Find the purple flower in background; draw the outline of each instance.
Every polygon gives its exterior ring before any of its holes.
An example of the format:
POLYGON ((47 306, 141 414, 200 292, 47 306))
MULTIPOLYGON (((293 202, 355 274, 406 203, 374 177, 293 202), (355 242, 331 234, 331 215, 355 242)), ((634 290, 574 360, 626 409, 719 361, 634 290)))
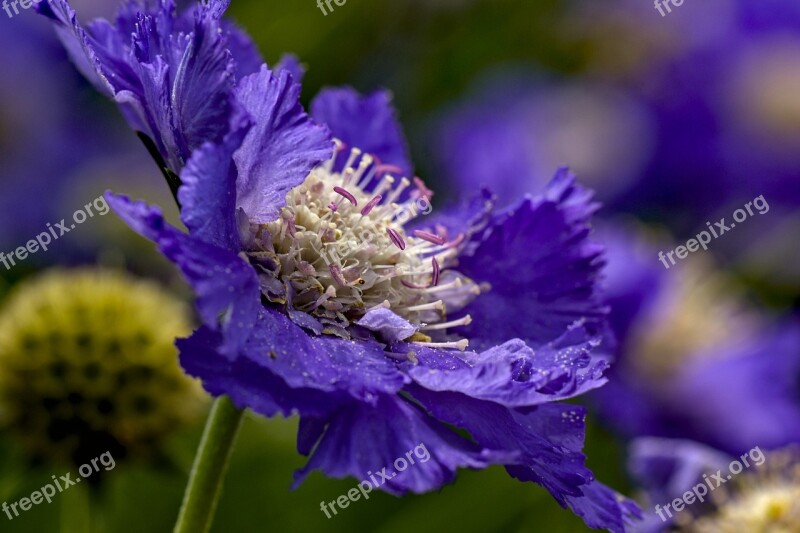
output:
POLYGON ((631 445, 629 467, 632 473, 645 492, 648 502, 645 520, 636 530, 646 532, 673 531, 699 533, 746 531, 795 531, 800 523, 800 457, 796 446, 771 450, 755 444, 743 453, 731 456, 693 441, 647 438, 637 440, 631 445))
POLYGON ((767 327, 768 315, 745 304, 735 286, 702 261, 689 262, 667 270, 657 260, 657 248, 636 229, 610 225, 600 232, 608 248, 608 265, 605 286, 606 298, 612 309, 611 325, 619 341, 619 354, 606 386, 590 395, 592 402, 606 421, 627 438, 650 436, 689 439, 735 454, 747 450, 755 443, 772 448, 800 441, 800 324, 792 318, 767 327))
POLYGON ((453 188, 466 183, 474 187, 490 186, 504 206, 520 196, 541 189, 549 178, 550 169, 569 161, 572 168, 607 201, 625 192, 640 175, 652 152, 653 125, 646 108, 633 97, 606 84, 584 80, 551 80, 539 76, 505 73, 490 75, 469 97, 437 119, 435 145, 441 147, 438 164, 453 188))
POLYGON ((158 208, 110 194, 111 205, 135 230, 156 242, 163 254, 176 263, 194 289, 204 326, 180 344, 182 366, 214 395, 228 395, 237 404, 267 416, 300 414, 298 450, 311 458, 295 478, 298 484, 315 468, 335 477, 362 477, 423 441, 432 461, 387 481, 381 488, 393 494, 431 491, 452 480, 458 468, 503 464, 513 477, 545 486, 562 506, 569 506, 592 527, 620 531, 639 512, 635 505, 594 480, 582 453, 585 413, 581 407, 557 402, 604 385, 607 360, 597 348, 605 331, 605 310, 596 297, 595 283, 602 264, 600 247, 589 241, 589 220, 598 206, 567 170, 560 170, 542 194, 496 210, 491 194, 472 188, 472 197, 423 221, 414 220, 431 210, 431 192, 412 171, 403 136, 386 93, 362 97, 350 89, 323 90, 312 105, 314 121, 298 103, 300 88, 290 68, 254 68, 256 52, 245 36, 220 20, 227 2, 210 1, 178 16, 171 2, 124 4, 114 26, 102 20, 82 29, 65 0, 47 0, 40 9, 52 19, 79 69, 120 106, 131 126, 141 133, 176 190, 188 235, 167 224, 158 208))
MULTIPOLYGON (((107 188, 135 180, 135 192, 154 200, 171 197, 156 175, 151 177, 152 163, 128 129, 109 113, 108 103, 88 90, 87 84, 69 63, 64 50, 45 19, 37 16, 30 10, 9 20, 3 12, 0 36, 0 63, 4 68, 3 81, 0 85, 0 99, 6 103, 0 114, 0 210, 4 215, 4 224, 0 225, 0 249, 7 254, 43 232, 63 218, 70 219, 75 211, 100 196, 107 188)), ((91 217, 79 230, 53 241, 47 251, 32 254, 8 271, 5 265, 0 265, 0 272, 13 277, 27 269, 57 262, 62 265, 96 261, 101 252, 105 255, 111 248, 131 251, 130 245, 143 249, 126 226, 112 218, 91 217), (98 233, 108 238, 99 240, 98 233)), ((129 263, 152 272, 154 254, 129 254, 129 263)), ((91 13, 110 8, 107 1, 96 0, 80 0, 80 7, 91 13)))

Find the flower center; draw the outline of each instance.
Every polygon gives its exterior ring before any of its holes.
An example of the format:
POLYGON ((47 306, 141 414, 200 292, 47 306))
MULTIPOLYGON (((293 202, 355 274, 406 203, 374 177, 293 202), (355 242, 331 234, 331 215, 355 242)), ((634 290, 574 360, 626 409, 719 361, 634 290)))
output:
MULTIPOLYGON (((262 292, 268 300, 312 316, 324 326, 323 332, 349 337, 347 327, 374 308, 385 307, 428 332, 443 332, 450 327, 469 324, 469 316, 446 323, 447 308, 462 307, 481 291, 474 282, 448 267, 454 263, 463 235, 449 240, 446 230, 406 232, 405 225, 417 217, 431 212, 431 193, 420 179, 395 178, 398 167, 380 164, 371 156, 354 147, 342 169, 337 171, 337 160, 343 159, 345 146, 337 140, 337 149, 332 159, 312 170, 303 183, 289 192, 278 219, 269 223, 250 226, 251 241, 247 255, 260 274, 262 292)), ((427 334, 416 334, 417 340, 431 340, 427 334)))
POLYGON ((797 448, 774 452, 767 460, 768 462, 731 487, 723 487, 715 511, 695 520, 689 519, 687 525, 680 530, 694 533, 708 533, 746 531, 771 532, 797 531, 800 524, 800 466, 797 462, 797 448))

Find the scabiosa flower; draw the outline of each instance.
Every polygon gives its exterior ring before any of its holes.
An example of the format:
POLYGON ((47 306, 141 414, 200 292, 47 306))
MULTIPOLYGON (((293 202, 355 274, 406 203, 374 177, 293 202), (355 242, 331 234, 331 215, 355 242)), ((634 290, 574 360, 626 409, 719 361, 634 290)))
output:
POLYGON ((300 107, 294 66, 243 73, 239 63, 242 34, 225 31, 219 19, 227 3, 211 1, 192 8, 193 26, 166 1, 154 6, 125 3, 115 26, 100 22, 82 30, 65 1, 53 0, 43 4, 78 64, 119 102, 131 123, 140 128, 176 189, 188 235, 167 224, 158 208, 110 194, 109 201, 120 216, 177 264, 195 291, 203 326, 180 344, 182 366, 215 396, 228 395, 238 407, 248 407, 266 416, 300 414, 298 450, 311 458, 295 478, 298 484, 315 468, 335 477, 362 476, 423 441, 432 455, 428 465, 389 479, 381 488, 396 495, 431 491, 452 480, 459 467, 481 468, 502 463, 513 477, 545 486, 562 506, 569 506, 592 527, 622 531, 637 507, 594 480, 581 452, 585 414, 581 407, 556 403, 602 385, 607 362, 596 350, 604 330, 605 310, 595 297, 595 280, 602 264, 600 247, 588 241, 589 220, 597 205, 566 169, 559 171, 544 193, 497 211, 489 193, 474 191, 471 199, 438 213, 428 224, 413 219, 430 209, 431 190, 411 172, 404 139, 386 92, 362 97, 349 88, 322 91, 311 107, 318 124, 300 107))
POLYGON ((0 410, 3 427, 22 444, 32 459, 80 464, 107 451, 119 459, 127 456, 140 459, 157 455, 165 437, 181 426, 197 419, 204 404, 200 387, 182 373, 175 359, 174 337, 192 331, 188 310, 179 300, 164 294, 158 286, 121 273, 88 269, 73 271, 55 270, 18 286, 0 311, 0 410))
POLYGON ((788 317, 767 326, 774 317, 751 305, 733 282, 718 271, 704 257, 692 257, 666 271, 658 260, 658 248, 637 229, 613 225, 601 231, 608 248, 608 264, 604 295, 612 308, 611 323, 619 343, 617 362, 609 373, 610 383, 591 394, 591 401, 606 421, 627 439, 645 436, 691 439, 731 453, 740 453, 756 442, 765 447, 778 447, 800 440, 800 381, 800 329, 796 318, 788 317))
POLYGON ((800 526, 800 457, 796 446, 763 452, 759 445, 740 456, 731 456, 691 441, 649 438, 636 440, 631 447, 630 469, 647 493, 648 500, 661 511, 662 520, 654 513, 648 513, 643 531, 672 531, 692 533, 784 532, 797 531, 800 526), (680 512, 666 514, 662 506, 682 496, 698 484, 710 485, 714 491, 706 489, 707 496, 702 502, 695 498, 695 502, 680 512), (722 472, 722 480, 714 480, 714 473, 722 472), (735 461, 739 463, 739 467, 730 465, 735 461), (728 471, 736 475, 725 475, 728 471))
POLYGON ((438 120, 436 144, 442 147, 437 155, 443 171, 452 184, 465 183, 475 186, 490 186, 503 206, 528 192, 541 190, 554 166, 568 160, 581 179, 602 194, 604 202, 622 194, 639 178, 652 153, 654 126, 645 105, 630 94, 604 83, 582 79, 569 81, 549 78, 532 72, 524 75, 506 73, 487 75, 472 94, 438 120))

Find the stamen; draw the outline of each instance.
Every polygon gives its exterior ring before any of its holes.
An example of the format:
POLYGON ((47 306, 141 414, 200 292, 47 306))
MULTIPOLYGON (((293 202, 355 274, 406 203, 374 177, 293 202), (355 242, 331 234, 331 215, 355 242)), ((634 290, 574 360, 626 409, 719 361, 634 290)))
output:
POLYGON ((376 175, 382 175, 390 172, 399 175, 403 174, 403 170, 398 166, 390 164, 377 164, 376 167, 376 175))
POLYGON ((374 190, 373 194, 382 196, 384 192, 390 189, 395 180, 393 176, 387 174, 382 180, 378 187, 374 190))
POLYGON ((342 274, 341 269, 338 265, 332 264, 329 267, 329 271, 332 277, 336 283, 344 287, 348 286, 348 285, 342 274))
POLYGON ((393 244, 401 250, 405 250, 406 244, 401 235, 397 233, 393 228, 387 228, 387 233, 393 244))
POLYGON ((433 274, 432 275, 432 285, 437 286, 439 282, 440 274, 440 266, 435 256, 432 259, 433 274))
POLYGON ((452 289, 457 289, 462 287, 464 285, 460 278, 458 278, 452 282, 448 283, 444 285, 436 286, 424 289, 424 292, 429 293, 439 292, 452 289))
POLYGON ((382 199, 382 195, 377 195, 373 197, 361 211, 361 216, 367 216, 382 199))
POLYGON ((412 343, 421 346, 434 348, 457 349, 463 352, 469 346, 469 342, 466 338, 456 342, 414 342, 412 343))
POLYGON ((445 251, 435 253, 433 257, 438 259, 443 262, 452 257, 456 257, 458 254, 458 250, 453 248, 443 250, 445 251))
POLYGON ((434 244, 439 245, 443 245, 446 241, 446 239, 423 230, 415 230, 414 235, 419 238, 434 244))
POLYGON ((401 280, 401 284, 408 288, 415 289, 420 289, 424 290, 429 288, 426 286, 419 285, 405 280, 401 280))
POLYGON ((338 208, 338 206, 333 202, 332 202, 327 206, 332 212, 336 212, 338 208))
POLYGON ((425 197, 429 199, 433 197, 434 194, 433 191, 428 188, 422 180, 422 179, 418 177, 414 177, 413 182, 417 189, 420 195, 425 197))
POLYGON ((377 309, 383 308, 390 309, 391 307, 390 303, 388 300, 384 300, 384 301, 377 305, 373 306, 368 309, 367 308, 367 312, 377 309))
POLYGON ((437 300, 437 301, 425 304, 418 305, 402 308, 405 311, 410 312, 414 312, 430 310, 435 310, 443 312, 445 311, 445 303, 441 300, 437 300))
POLYGON ((357 207, 358 205, 357 200, 353 194, 346 190, 336 185, 333 189, 336 193, 347 199, 353 206, 357 207))
POLYGON ((376 172, 376 165, 373 165, 362 180, 358 183, 358 187, 363 190, 366 190, 368 185, 372 180, 376 172))
POLYGON ((395 202, 405 189, 410 185, 410 181, 405 177, 401 179, 400 184, 396 187, 388 198, 386 204, 390 205, 395 202))
POLYGON ((453 321, 436 324, 428 325, 422 327, 419 329, 427 331, 447 329, 451 327, 465 326, 472 323, 472 319, 470 315, 466 315, 465 317, 453 321))
POLYGON ((350 154, 344 168, 347 169, 347 168, 351 168, 351 166, 355 160, 362 152, 359 148, 355 147, 353 147, 350 152, 350 154))
POLYGON ((353 177, 353 182, 357 183, 362 177, 367 168, 372 164, 373 158, 369 154, 365 154, 361 159, 357 170, 353 177))
POLYGON ((340 139, 334 138, 333 141, 335 145, 333 156, 329 160, 325 162, 322 166, 326 173, 331 173, 334 164, 338 154, 346 148, 346 145, 340 139))
POLYGON ((342 183, 345 187, 350 185, 350 184, 353 180, 355 173, 354 169, 350 167, 349 167, 344 170, 342 174, 343 174, 342 183))

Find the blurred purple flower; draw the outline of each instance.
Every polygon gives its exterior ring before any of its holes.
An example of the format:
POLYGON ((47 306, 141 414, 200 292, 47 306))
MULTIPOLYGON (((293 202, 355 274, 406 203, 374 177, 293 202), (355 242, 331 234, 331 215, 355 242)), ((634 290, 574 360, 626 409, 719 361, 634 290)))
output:
POLYGON ((650 436, 689 439, 732 453, 740 453, 757 443, 766 447, 776 447, 800 440, 800 324, 794 318, 770 327, 764 325, 770 317, 747 306, 732 285, 702 263, 690 262, 666 270, 657 259, 657 248, 634 229, 611 226, 600 233, 609 250, 605 293, 612 310, 610 320, 619 341, 619 358, 609 373, 610 383, 591 395, 592 402, 607 421, 627 438, 650 436))
POLYGON ((451 186, 490 187, 498 196, 500 204, 505 205, 522 195, 541 190, 549 178, 549 170, 570 161, 570 167, 606 201, 626 191, 632 181, 640 178, 643 167, 651 157, 653 125, 646 109, 633 98, 605 84, 578 80, 558 81, 508 73, 492 76, 481 84, 474 94, 439 118, 434 143, 438 149, 439 163, 451 186))
POLYGON ((758 444, 752 445, 746 452, 732 456, 692 441, 654 438, 637 439, 631 444, 629 467, 640 486, 644 489, 648 508, 645 519, 635 530, 650 533, 669 531, 704 532, 755 531, 795 531, 800 523, 800 508, 797 504, 800 493, 800 458, 796 445, 777 449, 769 449, 758 444))

